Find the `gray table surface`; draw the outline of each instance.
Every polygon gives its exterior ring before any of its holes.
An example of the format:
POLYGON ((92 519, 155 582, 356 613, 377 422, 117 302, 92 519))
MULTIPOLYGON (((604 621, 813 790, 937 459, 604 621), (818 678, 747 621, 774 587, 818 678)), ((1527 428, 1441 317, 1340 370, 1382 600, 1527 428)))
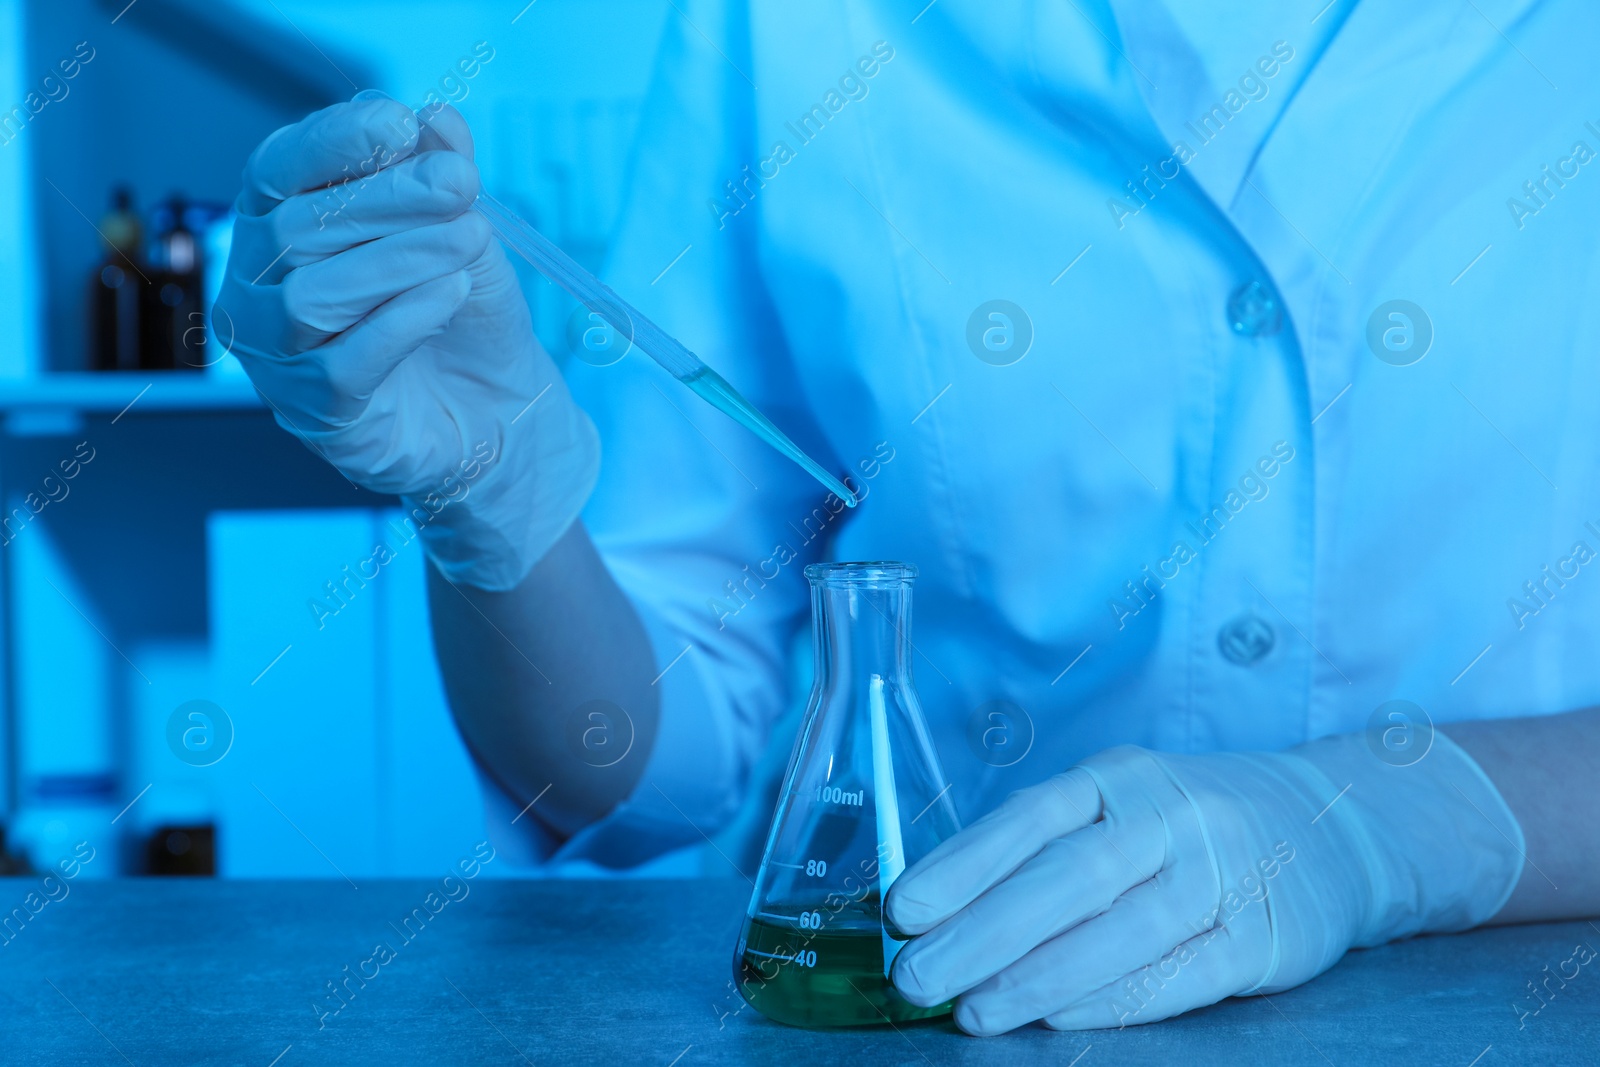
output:
MULTIPOLYGON (((1580 943, 1600 948, 1600 922, 1493 929, 1360 951, 1314 982, 1275 997, 1232 1000, 1169 1022, 1117 1031, 1057 1033, 1034 1027, 989 1040, 966 1037, 946 1020, 899 1028, 811 1032, 779 1026, 744 1008, 729 984, 732 950, 749 890, 742 881, 616 882, 474 881, 467 897, 446 905, 408 945, 392 929, 437 882, 238 882, 199 880, 80 881, 66 898, 42 908, 0 951, 0 1062, 111 1065, 494 1064, 646 1064, 687 1067, 724 1063, 862 1065, 1032 1063, 1205 1065, 1251 1063, 1337 1065, 1392 1063, 1487 1067, 1503 1064, 1600 1064, 1600 957, 1582 966, 1534 1016, 1528 985, 1562 968, 1580 943), (402 947, 337 1015, 318 1021, 326 984, 368 957, 380 939, 402 947)), ((2 879, 0 905, 8 910, 39 884, 35 879, 2 879)))

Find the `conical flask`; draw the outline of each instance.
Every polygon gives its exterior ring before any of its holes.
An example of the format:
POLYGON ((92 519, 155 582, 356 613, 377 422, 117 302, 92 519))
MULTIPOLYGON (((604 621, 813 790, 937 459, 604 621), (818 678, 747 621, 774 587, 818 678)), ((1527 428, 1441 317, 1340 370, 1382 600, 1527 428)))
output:
POLYGON ((815 564, 805 569, 812 593, 815 681, 788 768, 734 959, 735 980, 743 997, 759 1012, 779 1022, 808 1027, 871 1025, 947 1014, 950 1004, 920 1009, 901 998, 888 981, 889 970, 902 944, 883 923, 882 902, 896 877, 960 828, 948 783, 938 761, 911 678, 910 595, 917 569, 901 562, 815 564))

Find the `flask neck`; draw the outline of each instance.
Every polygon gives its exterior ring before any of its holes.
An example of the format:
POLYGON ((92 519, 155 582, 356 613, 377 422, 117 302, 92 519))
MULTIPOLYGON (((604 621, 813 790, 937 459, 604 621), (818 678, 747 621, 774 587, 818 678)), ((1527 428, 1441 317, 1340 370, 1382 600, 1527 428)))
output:
POLYGON ((815 582, 812 588, 815 651, 818 685, 826 685, 834 679, 851 678, 862 680, 874 676, 909 685, 910 677, 910 627, 911 583, 901 581, 883 584, 815 582))

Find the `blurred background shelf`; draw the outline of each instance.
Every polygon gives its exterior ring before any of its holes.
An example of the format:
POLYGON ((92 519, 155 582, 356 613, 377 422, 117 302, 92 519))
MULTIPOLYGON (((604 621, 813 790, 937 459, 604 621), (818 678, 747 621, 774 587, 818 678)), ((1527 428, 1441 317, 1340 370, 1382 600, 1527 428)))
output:
MULTIPOLYGON (((42 870, 87 839, 99 851, 88 877, 155 871, 171 827, 213 827, 218 876, 338 877, 327 858, 350 876, 433 874, 483 834, 477 786, 440 689, 429 636, 421 543, 398 544, 396 499, 360 490, 281 428, 236 366, 201 372, 92 372, 90 296, 107 252, 96 224, 121 186, 151 233, 156 206, 174 198, 218 209, 200 247, 212 294, 241 170, 252 149, 275 129, 372 86, 412 105, 448 99, 472 122, 485 183, 588 267, 602 263, 618 216, 630 147, 659 37, 674 8, 663 0, 464 0, 446 5, 424 0, 0 0, 0 112, 33 94, 49 100, 0 130, 0 380, 0 825, 2 849, 42 870), (212 767, 190 767, 173 750, 166 723, 182 703, 213 700, 237 726, 233 750, 212 767), (382 538, 398 548, 377 578, 345 583, 382 538)), ((569 302, 530 274, 521 276, 541 339, 562 359, 569 302)))
POLYGON ((55 372, 22 379, 0 379, 0 412, 63 411, 136 415, 152 412, 261 409, 265 407, 248 379, 242 375, 209 374, 190 372, 128 372, 55 372))

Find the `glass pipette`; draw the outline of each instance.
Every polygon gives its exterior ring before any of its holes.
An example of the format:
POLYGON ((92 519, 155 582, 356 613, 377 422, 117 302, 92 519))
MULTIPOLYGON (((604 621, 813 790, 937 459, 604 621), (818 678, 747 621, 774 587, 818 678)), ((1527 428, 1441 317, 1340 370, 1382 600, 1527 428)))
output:
POLYGON ((842 482, 803 451, 730 384, 701 359, 618 296, 615 292, 565 254, 560 248, 490 195, 480 191, 474 206, 486 218, 501 241, 605 321, 624 338, 641 349, 672 376, 711 405, 726 414, 801 467, 851 507, 858 505, 857 497, 842 482))

